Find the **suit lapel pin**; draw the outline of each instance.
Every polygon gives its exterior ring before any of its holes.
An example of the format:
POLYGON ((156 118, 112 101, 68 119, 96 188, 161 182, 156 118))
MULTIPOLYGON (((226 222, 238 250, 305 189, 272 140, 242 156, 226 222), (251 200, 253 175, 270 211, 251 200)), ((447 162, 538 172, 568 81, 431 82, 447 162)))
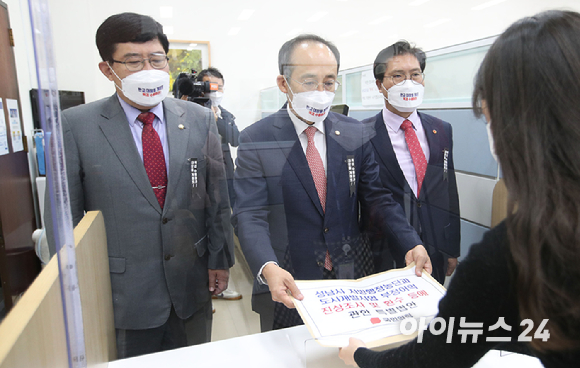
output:
POLYGON ((340 131, 336 130, 335 133, 335 135, 339 136, 341 134, 340 131))
POLYGON ((178 127, 180 130, 186 129, 185 128, 183 124, 179 124, 178 127))
POLYGON ((433 134, 437 134, 437 130, 433 130, 433 134))

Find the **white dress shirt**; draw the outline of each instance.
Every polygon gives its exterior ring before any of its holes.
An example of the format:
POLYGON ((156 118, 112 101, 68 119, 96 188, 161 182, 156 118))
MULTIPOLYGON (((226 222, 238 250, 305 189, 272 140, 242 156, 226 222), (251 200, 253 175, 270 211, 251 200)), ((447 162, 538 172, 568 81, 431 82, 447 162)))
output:
POLYGON ((407 119, 395 114, 384 107, 382 111, 384 121, 398 162, 407 182, 416 196, 418 187, 417 182, 415 167, 413 163, 411 155, 405 139, 405 132, 400 127, 405 120, 410 120, 416 133, 418 140, 425 155, 428 164, 430 157, 428 141, 419 116, 416 109, 407 119))

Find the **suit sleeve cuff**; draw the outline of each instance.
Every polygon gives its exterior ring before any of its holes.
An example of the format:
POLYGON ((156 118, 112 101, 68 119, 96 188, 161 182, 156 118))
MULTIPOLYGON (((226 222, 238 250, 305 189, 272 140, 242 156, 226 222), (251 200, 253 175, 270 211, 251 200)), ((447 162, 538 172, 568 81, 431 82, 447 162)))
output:
POLYGON ((273 261, 268 261, 261 267, 256 277, 260 285, 268 285, 266 280, 265 279, 262 275, 262 272, 265 267, 266 266, 271 263, 273 263, 277 265, 278 267, 278 263, 273 261))

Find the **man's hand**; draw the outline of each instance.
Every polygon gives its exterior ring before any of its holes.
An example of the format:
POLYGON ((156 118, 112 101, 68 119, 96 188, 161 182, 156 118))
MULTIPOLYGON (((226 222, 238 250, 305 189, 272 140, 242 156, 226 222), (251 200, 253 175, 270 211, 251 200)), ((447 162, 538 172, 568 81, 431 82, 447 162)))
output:
POLYGON ((291 274, 274 263, 268 263, 262 271, 262 275, 266 280, 272 296, 273 301, 282 303, 289 308, 295 308, 291 298, 286 291, 290 291, 293 297, 299 300, 304 298, 294 281, 294 280, 291 274))
POLYGON ((455 270, 458 264, 458 262, 457 258, 448 258, 448 262, 446 276, 451 276, 455 270))
POLYGON ((423 269, 430 274, 432 273, 432 265, 430 259, 426 250, 422 245, 418 245, 406 253, 405 258, 406 265, 408 265, 412 262, 415 262, 416 266, 416 275, 421 277, 423 269))
POLYGON ((228 287, 229 273, 229 269, 208 269, 209 279, 209 290, 213 295, 217 295, 223 292, 228 287))
POLYGON ((351 365, 355 367, 358 367, 354 359, 354 354, 358 348, 362 347, 366 348, 366 344, 362 341, 358 339, 350 337, 349 341, 349 345, 343 348, 339 348, 339 358, 343 360, 346 365, 351 365))

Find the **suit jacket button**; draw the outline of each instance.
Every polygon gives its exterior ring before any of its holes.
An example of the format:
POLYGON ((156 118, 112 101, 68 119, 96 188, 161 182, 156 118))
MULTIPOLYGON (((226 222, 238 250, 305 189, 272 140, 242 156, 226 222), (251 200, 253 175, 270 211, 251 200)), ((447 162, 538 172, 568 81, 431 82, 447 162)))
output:
POLYGON ((169 261, 171 257, 171 255, 167 254, 166 254, 164 258, 166 261, 169 261))
POLYGON ((168 220, 167 218, 163 218, 162 221, 163 224, 165 224, 169 221, 168 220))
POLYGON ((417 202, 417 207, 420 208, 421 208, 422 205, 421 202, 417 202))
POLYGON ((317 261, 317 265, 320 267, 323 267, 324 266, 324 262, 320 261, 317 261))
POLYGON ((325 228, 324 231, 325 234, 329 232, 329 229, 327 228, 325 228))

